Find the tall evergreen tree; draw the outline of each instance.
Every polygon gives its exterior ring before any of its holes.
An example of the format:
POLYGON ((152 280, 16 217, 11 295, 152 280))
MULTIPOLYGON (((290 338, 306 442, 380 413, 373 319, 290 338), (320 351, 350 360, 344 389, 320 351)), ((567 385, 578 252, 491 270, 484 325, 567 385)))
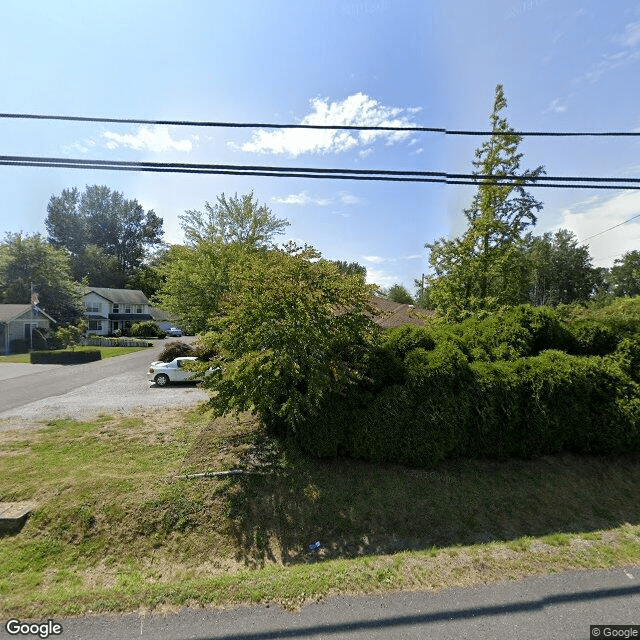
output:
POLYGON ((502 85, 497 85, 492 113, 490 117, 492 136, 475 151, 474 172, 479 184, 470 206, 463 211, 469 225, 463 236, 452 240, 443 238, 425 245, 430 251, 429 260, 435 274, 429 278, 430 299, 436 307, 448 315, 458 317, 482 309, 490 309, 500 305, 515 304, 526 300, 528 271, 521 248, 525 230, 536 223, 536 213, 543 205, 526 191, 525 184, 545 173, 542 165, 533 170, 521 170, 520 166, 523 155, 517 151, 522 139, 509 125, 502 113, 507 104, 502 85))

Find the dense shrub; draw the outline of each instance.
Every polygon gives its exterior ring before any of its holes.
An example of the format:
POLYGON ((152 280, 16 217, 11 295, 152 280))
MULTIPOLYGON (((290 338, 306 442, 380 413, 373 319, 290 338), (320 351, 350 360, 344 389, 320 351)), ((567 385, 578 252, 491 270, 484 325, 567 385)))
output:
POLYGON ((100 350, 64 351, 59 351, 51 350, 49 351, 34 351, 30 353, 30 362, 33 364, 77 364, 100 360, 101 356, 100 350))
POLYGON ((159 360, 163 362, 172 362, 176 357, 192 356, 196 356, 197 354, 195 349, 189 344, 179 341, 173 341, 166 344, 159 356, 159 360))
POLYGON ((502 361, 469 363, 459 347, 444 341, 430 351, 420 347, 408 352, 403 362, 405 382, 389 384, 373 393, 359 389, 331 397, 321 411, 296 428, 295 439, 305 449, 318 457, 342 454, 377 462, 395 462, 427 468, 452 457, 526 458, 565 451, 580 453, 605 454, 640 450, 640 389, 626 373, 640 357, 640 344, 629 341, 610 358, 574 356, 557 350, 547 350, 535 356, 502 361))
POLYGON ((129 335, 133 337, 144 337, 148 338, 155 337, 163 338, 166 337, 166 333, 161 329, 156 322, 150 321, 144 321, 133 324, 129 331, 129 335))
POLYGON ((570 328, 573 339, 573 343, 570 348, 571 352, 578 355, 598 355, 602 356, 610 353, 615 350, 620 337, 615 332, 615 330, 603 323, 590 319, 582 319, 571 323, 570 328))
POLYGON ((10 348, 9 346, 10 353, 18 354, 27 353, 29 346, 25 339, 14 339, 10 341, 10 348))

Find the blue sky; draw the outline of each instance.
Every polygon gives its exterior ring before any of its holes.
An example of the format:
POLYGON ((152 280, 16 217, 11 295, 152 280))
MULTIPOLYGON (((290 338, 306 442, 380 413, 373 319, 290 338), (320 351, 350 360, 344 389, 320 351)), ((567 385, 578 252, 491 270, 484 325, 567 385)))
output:
MULTIPOLYGON (((640 130, 640 2, 625 0, 355 0, 251 0, 221 1, 105 0, 101 2, 4 0, 0 34, 2 112, 134 118, 264 122, 425 125, 455 129, 487 129, 496 83, 504 84, 510 125, 522 130, 640 130)), ((7 231, 43 232, 48 199, 68 187, 103 184, 139 201, 163 218, 167 242, 181 242, 178 215, 225 194, 253 192, 260 202, 291 222, 285 237, 315 245, 327 258, 359 261, 368 268, 369 280, 386 287, 398 281, 413 290, 413 280, 429 269, 424 243, 461 233, 465 227, 462 212, 474 193, 471 187, 237 176, 197 176, 4 166, 0 168, 0 237, 7 231)), ((1 154, 104 159, 470 172, 473 151, 483 139, 412 132, 373 136, 351 132, 271 131, 0 120, 1 154)), ((528 139, 523 142, 524 167, 545 166, 549 175, 640 176, 640 139, 528 139)), ((538 189, 533 192, 545 203, 535 233, 568 227, 580 240, 640 213, 640 192, 538 189)), ((640 248, 640 218, 588 241, 595 265, 608 266, 626 251, 640 248)))

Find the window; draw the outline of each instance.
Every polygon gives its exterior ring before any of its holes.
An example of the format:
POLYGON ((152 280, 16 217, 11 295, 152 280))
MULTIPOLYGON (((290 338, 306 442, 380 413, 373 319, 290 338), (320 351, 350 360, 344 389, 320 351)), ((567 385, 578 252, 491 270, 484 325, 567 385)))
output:
POLYGON ((143 313, 143 309, 142 305, 138 305, 137 304, 135 313, 137 314, 141 314, 143 313))
POLYGON ((125 307, 125 312, 126 314, 130 314, 131 312, 131 305, 129 304, 128 303, 125 307))
POLYGON ((85 304, 85 308, 87 312, 92 313, 100 313, 102 309, 102 305, 100 302, 92 301, 86 301, 85 304))
POLYGON ((102 331, 102 323, 101 321, 89 320, 89 331, 102 331))
POLYGON ((115 314, 119 313, 119 305, 118 303, 114 303, 113 306, 113 313, 115 314))

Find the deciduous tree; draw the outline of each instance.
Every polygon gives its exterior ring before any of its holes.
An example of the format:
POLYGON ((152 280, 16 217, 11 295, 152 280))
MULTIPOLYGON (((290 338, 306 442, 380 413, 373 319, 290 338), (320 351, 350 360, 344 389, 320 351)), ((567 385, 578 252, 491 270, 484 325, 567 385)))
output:
POLYGON ((28 304, 31 299, 32 286, 39 299, 39 306, 58 322, 65 323, 76 321, 83 311, 80 285, 72 279, 68 254, 64 250, 53 247, 39 234, 27 235, 20 233, 8 233, 0 244, 0 299, 2 303, 28 304))
POLYGON ((137 200, 126 199, 122 193, 112 190, 106 186, 87 186, 81 195, 77 188, 63 190, 61 196, 52 196, 47 207, 48 214, 45 223, 49 241, 53 246, 66 249, 71 255, 81 271, 83 253, 88 245, 95 245, 106 254, 115 258, 119 271, 126 277, 139 267, 154 248, 160 244, 163 234, 162 221, 153 210, 145 211, 137 200))

